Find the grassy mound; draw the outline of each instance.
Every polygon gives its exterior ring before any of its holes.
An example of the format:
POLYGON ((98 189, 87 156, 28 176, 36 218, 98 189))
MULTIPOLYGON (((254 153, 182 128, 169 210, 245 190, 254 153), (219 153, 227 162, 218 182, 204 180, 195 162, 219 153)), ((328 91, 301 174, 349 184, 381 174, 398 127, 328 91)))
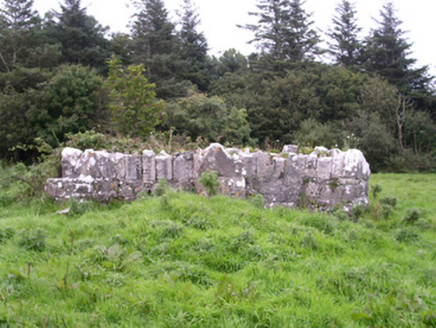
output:
POLYGON ((257 199, 253 202, 218 196, 209 199, 192 194, 169 192, 160 197, 146 197, 129 204, 113 203, 108 205, 71 203, 60 205, 36 202, 18 203, 5 193, 0 192, 0 269, 0 327, 363 327, 434 327, 436 323, 436 201, 436 175, 374 175, 372 183, 384 187, 378 198, 396 197, 395 210, 388 216, 378 215, 385 204, 374 199, 372 208, 362 214, 357 224, 341 216, 280 208, 269 210, 261 208, 257 199), (406 220, 412 207, 420 211, 417 219, 406 220), (70 207, 69 214, 56 214, 61 208, 70 207))

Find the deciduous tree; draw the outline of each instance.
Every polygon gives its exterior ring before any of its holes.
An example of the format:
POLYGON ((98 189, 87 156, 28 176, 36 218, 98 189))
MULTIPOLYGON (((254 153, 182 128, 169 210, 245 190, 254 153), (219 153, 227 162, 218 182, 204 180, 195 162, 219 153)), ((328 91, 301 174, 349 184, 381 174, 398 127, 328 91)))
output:
POLYGON ((160 122, 160 113, 163 108, 163 101, 156 101, 155 84, 149 83, 147 78, 144 75, 145 70, 143 64, 130 66, 126 69, 123 68, 120 60, 113 56, 109 62, 109 75, 105 85, 108 88, 111 101, 109 105, 112 113, 113 130, 129 137, 138 137, 147 138, 149 134, 155 130, 155 126, 160 122))

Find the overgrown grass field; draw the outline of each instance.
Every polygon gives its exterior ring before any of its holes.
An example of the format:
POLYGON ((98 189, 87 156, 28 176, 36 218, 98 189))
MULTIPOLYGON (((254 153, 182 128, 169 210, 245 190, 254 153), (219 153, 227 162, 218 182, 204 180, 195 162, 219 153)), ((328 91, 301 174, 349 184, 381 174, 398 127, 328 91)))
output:
POLYGON ((331 214, 276 208, 268 211, 260 206, 258 197, 250 201, 217 196, 210 199, 188 193, 166 192, 162 197, 144 197, 132 203, 91 204, 56 204, 35 200, 22 202, 15 199, 20 186, 13 185, 0 191, 0 327, 436 327, 436 175, 410 175, 378 174, 371 177, 371 184, 383 187, 369 210, 359 214, 357 223, 350 220, 341 210, 331 214), (68 214, 55 214, 68 206, 72 207, 68 214))

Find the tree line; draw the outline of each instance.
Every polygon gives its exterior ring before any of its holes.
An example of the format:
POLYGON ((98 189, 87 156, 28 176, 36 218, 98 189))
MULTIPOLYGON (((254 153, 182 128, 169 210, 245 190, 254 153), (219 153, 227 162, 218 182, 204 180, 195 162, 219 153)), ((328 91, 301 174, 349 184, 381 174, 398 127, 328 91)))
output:
POLYGON ((39 155, 34 146, 40 139, 55 148, 75 133, 90 131, 146 140, 153 133, 163 133, 170 130, 194 140, 198 138, 230 144, 267 148, 277 148, 290 143, 306 147, 318 145, 343 148, 355 147, 362 150, 374 170, 435 170, 436 144, 436 98, 427 66, 418 67, 411 54, 412 45, 407 39, 392 2, 381 7, 376 27, 363 39, 354 4, 346 0, 339 1, 329 29, 323 36, 317 31, 301 0, 257 0, 256 23, 241 26, 252 31, 256 51, 246 57, 235 49, 228 49, 219 56, 209 56, 207 39, 200 29, 200 19, 192 0, 185 0, 177 21, 171 21, 163 0, 135 0, 136 13, 132 18, 130 33, 109 34, 108 29, 87 13, 80 0, 64 0, 59 12, 52 11, 42 17, 33 8, 33 0, 2 0, 0 13, 0 158, 31 161, 39 155), (329 56, 333 61, 328 64, 321 61, 319 56, 329 56), (322 47, 322 38, 328 42, 327 49, 322 47))

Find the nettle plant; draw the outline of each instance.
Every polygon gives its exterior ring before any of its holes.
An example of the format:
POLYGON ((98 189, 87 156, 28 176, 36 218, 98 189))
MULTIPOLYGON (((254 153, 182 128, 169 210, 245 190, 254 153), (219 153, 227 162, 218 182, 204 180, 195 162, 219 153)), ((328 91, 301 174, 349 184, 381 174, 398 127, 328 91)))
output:
POLYGON ((199 180, 199 181, 204 187, 209 198, 218 194, 219 189, 221 185, 221 184, 218 179, 218 175, 217 172, 213 171, 206 171, 208 172, 204 172, 199 180))

